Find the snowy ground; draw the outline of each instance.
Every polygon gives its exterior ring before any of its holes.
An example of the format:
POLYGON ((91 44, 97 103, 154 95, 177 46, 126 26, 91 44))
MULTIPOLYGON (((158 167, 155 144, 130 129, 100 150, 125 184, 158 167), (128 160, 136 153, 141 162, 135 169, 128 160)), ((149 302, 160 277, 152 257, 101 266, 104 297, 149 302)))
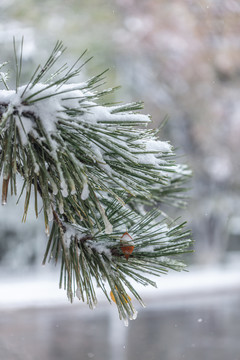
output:
MULTIPOLYGON (((235 291, 240 291, 240 267, 238 264, 234 265, 229 265, 211 267, 195 267, 189 268, 189 271, 180 273, 172 272, 158 279, 153 278, 157 283, 157 289, 150 286, 146 287, 136 285, 139 292, 145 300, 146 304, 153 304, 156 299, 167 298, 173 302, 182 298, 192 296, 198 296, 215 293, 235 291)), ((0 309, 15 308, 24 308, 28 307, 65 305, 70 306, 63 289, 58 289, 58 273, 45 268, 37 274, 26 274, 13 277, 3 276, 0 280, 0 287, 1 291, 0 300, 0 309)), ((107 301, 99 289, 98 294, 99 306, 107 301)), ((76 298, 75 303, 80 303, 76 298)))

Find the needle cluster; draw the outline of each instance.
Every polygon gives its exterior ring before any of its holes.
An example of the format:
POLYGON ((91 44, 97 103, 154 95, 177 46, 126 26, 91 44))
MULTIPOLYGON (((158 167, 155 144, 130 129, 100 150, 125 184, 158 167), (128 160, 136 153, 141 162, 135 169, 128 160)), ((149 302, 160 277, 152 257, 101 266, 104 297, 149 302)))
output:
MULTIPOLYGON (((16 86, 14 90, 9 89, 7 81, 8 73, 0 72, 0 79, 3 89, 0 90, 0 171, 2 175, 2 204, 6 204, 9 190, 12 194, 17 194, 17 174, 23 179, 20 195, 25 197, 22 221, 26 221, 30 199, 34 199, 36 216, 39 217, 39 209, 43 208, 45 223, 45 230, 49 237, 43 262, 52 259, 61 263, 60 286, 64 286, 71 301, 76 296, 87 302, 92 309, 97 302, 95 287, 100 287, 110 302, 114 296, 121 319, 135 318, 135 310, 126 289, 127 288, 140 303, 144 303, 130 280, 146 285, 156 285, 147 275, 158 275, 166 272, 170 269, 181 270, 186 266, 175 259, 175 255, 188 251, 191 241, 183 223, 178 225, 156 208, 164 202, 179 206, 185 203, 184 193, 185 184, 191 173, 185 165, 176 164, 173 148, 168 142, 160 141, 158 137, 159 129, 147 129, 151 117, 138 113, 142 108, 142 103, 119 104, 102 104, 102 97, 114 89, 99 90, 104 73, 93 77, 84 82, 77 82, 82 68, 90 59, 81 63, 84 52, 71 67, 65 64, 52 73, 50 72, 65 50, 62 43, 58 42, 44 65, 38 67, 26 84, 21 85, 22 54, 23 41, 19 58, 14 41, 14 48, 16 67, 16 86), (145 205, 153 209, 146 212, 145 205), (132 241, 127 244, 127 237, 132 241), (123 233, 125 241, 123 245, 123 233)), ((4 62, 0 68, 6 66, 4 62)))

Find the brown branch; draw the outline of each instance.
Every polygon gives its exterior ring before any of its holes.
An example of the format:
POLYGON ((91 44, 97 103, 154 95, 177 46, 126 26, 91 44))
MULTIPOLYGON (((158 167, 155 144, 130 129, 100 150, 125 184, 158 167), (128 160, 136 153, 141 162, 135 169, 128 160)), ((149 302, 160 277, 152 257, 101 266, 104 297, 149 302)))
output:
POLYGON ((93 236, 91 235, 86 235, 81 238, 76 240, 79 242, 83 243, 87 241, 88 240, 93 240, 93 236))
POLYGON ((9 181, 9 175, 7 179, 3 179, 2 188, 2 205, 5 205, 7 202, 8 187, 9 181))
POLYGON ((61 230, 65 233, 66 231, 66 227, 64 226, 57 213, 54 209, 52 209, 54 218, 54 220, 59 226, 61 230))

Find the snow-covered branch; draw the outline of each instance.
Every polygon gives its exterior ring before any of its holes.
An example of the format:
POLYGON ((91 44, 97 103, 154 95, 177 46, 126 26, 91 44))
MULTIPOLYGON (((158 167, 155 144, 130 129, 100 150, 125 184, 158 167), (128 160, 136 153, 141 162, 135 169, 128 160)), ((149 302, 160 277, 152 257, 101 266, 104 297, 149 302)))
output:
POLYGON ((48 77, 48 73, 63 52, 63 44, 58 42, 46 63, 38 67, 27 84, 20 85, 20 70, 17 71, 16 90, 10 90, 6 82, 8 77, 1 76, 4 89, 0 90, 0 170, 3 177, 2 188, 2 203, 6 205, 9 188, 12 194, 17 192, 17 173, 24 179, 21 194, 25 193, 23 221, 26 221, 29 203, 33 194, 36 216, 39 215, 39 195, 41 200, 45 222, 45 230, 49 237, 43 263, 49 257, 61 262, 60 284, 67 289, 68 297, 72 301, 74 295, 87 301, 91 308, 97 303, 93 280, 99 285, 109 300, 116 302, 120 317, 126 319, 135 317, 135 311, 130 297, 126 292, 126 287, 141 304, 141 298, 128 279, 132 279, 145 285, 154 283, 146 275, 165 273, 169 268, 177 270, 184 268, 184 264, 170 257, 185 252, 191 243, 188 231, 184 230, 184 223, 177 225, 170 222, 169 218, 154 208, 162 202, 169 202, 173 205, 182 205, 184 201, 185 182, 190 177, 190 170, 184 165, 176 164, 173 148, 168 142, 159 140, 157 130, 146 128, 151 118, 138 112, 142 107, 142 103, 133 103, 121 105, 101 105, 100 99, 111 90, 96 91, 96 86, 102 79, 103 73, 84 82, 72 83, 83 67, 76 62, 75 67, 59 69, 48 77), (154 207, 152 211, 146 212, 144 204, 154 207))

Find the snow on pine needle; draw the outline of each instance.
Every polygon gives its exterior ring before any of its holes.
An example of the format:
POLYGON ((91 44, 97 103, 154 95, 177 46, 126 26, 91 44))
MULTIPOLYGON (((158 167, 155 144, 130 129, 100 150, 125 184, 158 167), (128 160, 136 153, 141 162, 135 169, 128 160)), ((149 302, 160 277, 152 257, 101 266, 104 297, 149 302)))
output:
POLYGON ((177 228, 178 235, 174 241, 167 244, 165 238, 172 230, 160 228, 157 220, 161 214, 154 212, 150 215, 144 211, 142 215, 136 210, 140 204, 155 205, 160 202, 171 202, 177 205, 184 202, 185 183, 190 174, 185 165, 176 164, 174 151, 169 143, 158 139, 158 129, 150 129, 146 127, 150 122, 150 117, 139 113, 142 107, 142 103, 133 103, 120 105, 101 105, 101 98, 112 90, 98 90, 105 72, 82 82, 75 82, 87 60, 81 64, 82 55, 71 67, 64 65, 51 74, 52 68, 65 51, 62 43, 58 42, 44 65, 39 65, 27 84, 21 85, 22 54, 23 44, 18 58, 14 40, 14 50, 16 65, 16 86, 14 90, 9 90, 6 73, 0 73, 0 81, 3 87, 0 91, 0 169, 2 176, 2 204, 6 204, 10 187, 11 194, 17 194, 17 174, 21 175, 23 183, 20 195, 25 194, 25 201, 22 221, 26 221, 29 204, 32 193, 35 201, 35 213, 38 218, 39 210, 43 205, 46 233, 50 234, 44 261, 50 253, 56 261, 61 258, 61 282, 66 289, 71 301, 76 287, 78 296, 86 300, 91 307, 97 302, 91 278, 95 279, 110 301, 103 278, 107 281, 118 307, 120 317, 126 318, 133 316, 135 310, 129 297, 124 290, 124 285, 128 287, 135 297, 140 301, 140 297, 126 278, 126 275, 145 284, 145 277, 137 275, 136 271, 154 273, 177 264, 168 266, 168 260, 156 260, 166 255, 165 246, 171 254, 183 252, 190 242, 187 238, 189 233, 182 230, 183 224, 177 228), (123 245, 123 233, 128 234, 128 228, 136 236, 132 243, 123 245), (41 207, 38 203, 39 194, 42 202, 41 207))

